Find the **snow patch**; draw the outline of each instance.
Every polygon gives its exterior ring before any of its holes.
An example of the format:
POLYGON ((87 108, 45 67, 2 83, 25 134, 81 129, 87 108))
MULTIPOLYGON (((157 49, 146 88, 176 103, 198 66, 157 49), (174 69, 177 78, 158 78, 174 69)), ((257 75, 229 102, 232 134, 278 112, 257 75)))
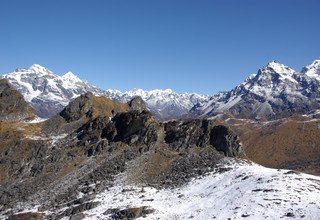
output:
POLYGON ((85 212, 87 219, 105 219, 106 217, 103 213, 109 209, 117 208, 122 209, 130 207, 140 207, 145 206, 155 210, 154 213, 147 215, 147 219, 186 219, 190 218, 195 219, 242 219, 245 217, 248 219, 279 219, 288 216, 293 216, 293 218, 316 219, 320 216, 320 177, 300 173, 296 173, 288 170, 278 170, 266 168, 255 164, 237 165, 235 164, 224 168, 229 171, 222 173, 211 173, 203 177, 200 177, 189 182, 186 186, 171 190, 167 189, 159 190, 151 187, 147 187, 128 185, 124 185, 123 177, 119 176, 117 181, 113 187, 98 195, 94 201, 98 201, 102 204, 94 209, 85 212))

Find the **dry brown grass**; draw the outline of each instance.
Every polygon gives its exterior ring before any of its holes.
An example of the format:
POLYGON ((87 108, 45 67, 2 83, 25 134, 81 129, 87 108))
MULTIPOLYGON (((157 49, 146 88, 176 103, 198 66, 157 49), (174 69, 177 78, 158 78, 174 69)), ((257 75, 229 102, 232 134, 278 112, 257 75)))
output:
POLYGON ((295 169, 314 174, 320 174, 320 125, 320 121, 310 121, 310 118, 298 115, 295 115, 288 120, 278 120, 266 123, 260 122, 252 122, 234 119, 227 122, 218 121, 220 123, 228 126, 238 134, 242 143, 247 156, 255 162, 268 167, 277 168, 282 168, 295 169))
POLYGON ((113 115, 113 112, 125 112, 129 110, 130 108, 127 104, 113 101, 111 99, 104 97, 102 97, 94 96, 93 101, 93 107, 94 105, 93 113, 93 117, 95 118, 99 116, 103 116, 110 117, 113 115))
POLYGON ((42 123, 34 123, 16 122, 0 122, 0 133, 16 133, 17 136, 18 134, 25 135, 32 135, 37 136, 42 134, 42 123))
POLYGON ((162 145, 142 156, 136 159, 134 164, 130 168, 128 179, 134 183, 150 183, 156 182, 157 177, 161 174, 166 172, 169 168, 172 162, 178 157, 179 157, 178 152, 173 151, 169 149, 166 145, 162 145))

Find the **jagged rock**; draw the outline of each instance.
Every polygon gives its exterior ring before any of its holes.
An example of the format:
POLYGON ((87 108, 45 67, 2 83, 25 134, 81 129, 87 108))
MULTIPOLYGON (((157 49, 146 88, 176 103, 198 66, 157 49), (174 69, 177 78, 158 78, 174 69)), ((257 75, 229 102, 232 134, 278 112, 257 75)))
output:
POLYGON ((131 99, 128 103, 128 104, 132 110, 140 110, 138 111, 148 110, 147 106, 143 99, 139 96, 134 97, 132 100, 131 99))
POLYGON ((180 121, 169 122, 165 124, 165 140, 167 144, 177 150, 180 150, 192 147, 193 146, 204 147, 210 145, 218 151, 223 152, 225 156, 236 156, 240 155, 241 151, 240 141, 236 135, 227 128, 223 126, 215 126, 214 122, 209 120, 193 120, 185 122, 178 122, 180 121))
POLYGON ((210 144, 216 148, 219 151, 223 152, 225 156, 236 157, 234 156, 239 156, 242 152, 242 151, 239 138, 226 127, 221 125, 219 125, 213 127, 210 132, 210 144))
POLYGON ((11 121, 20 120, 31 119, 35 117, 35 112, 33 108, 25 101, 23 97, 17 90, 13 89, 6 79, 0 79, 0 121, 11 121))
POLYGON ((101 132, 106 126, 110 120, 106 117, 98 117, 95 119, 87 123, 82 127, 79 130, 80 135, 77 137, 83 142, 87 141, 92 142, 96 142, 100 140, 101 132))
POLYGON ((82 126, 88 122, 93 120, 98 117, 104 117, 108 118, 113 116, 116 112, 124 112, 130 109, 128 105, 118 102, 113 101, 105 97, 99 97, 95 96, 90 92, 86 92, 88 93, 82 95, 70 102, 68 106, 63 109, 59 114, 50 119, 46 121, 43 127, 45 132, 49 134, 56 133, 70 133, 78 129, 82 126))
POLYGON ((159 123, 155 119, 152 114, 148 111, 141 111, 135 110, 125 113, 120 113, 113 117, 112 122, 104 129, 102 138, 106 138, 110 141, 115 141, 115 142, 119 141, 124 142, 128 144, 144 144, 149 145, 157 141, 159 123))
POLYGON ((112 117, 115 113, 122 112, 129 110, 129 105, 118 102, 113 101, 105 97, 94 96, 91 92, 88 92, 70 102, 68 106, 61 111, 60 116, 64 118, 68 123, 71 122, 76 121, 82 118, 86 118, 93 119, 99 116, 112 117))
POLYGON ((93 117, 93 109, 92 100, 94 96, 93 95, 91 92, 85 93, 87 94, 82 95, 74 100, 75 101, 70 102, 68 106, 63 109, 60 113, 60 116, 64 118, 67 122, 70 122, 78 120, 82 117, 86 117, 91 118, 93 117))
POLYGON ((165 172, 160 173, 156 180, 152 185, 157 187, 172 188, 178 187, 188 182, 191 178, 195 178, 205 174, 213 169, 224 157, 224 156, 217 151, 213 147, 207 146, 202 148, 194 147, 188 149, 184 149, 184 152, 180 153, 169 165, 165 172))

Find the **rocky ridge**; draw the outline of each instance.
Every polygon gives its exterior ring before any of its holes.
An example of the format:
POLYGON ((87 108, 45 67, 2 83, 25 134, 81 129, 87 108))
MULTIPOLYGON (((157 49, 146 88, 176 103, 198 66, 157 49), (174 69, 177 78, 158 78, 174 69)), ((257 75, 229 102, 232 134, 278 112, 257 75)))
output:
POLYGON ((174 124, 159 123, 148 110, 139 109, 131 103, 135 110, 130 110, 129 105, 114 102, 104 97, 95 97, 91 93, 87 93, 74 100, 57 115, 46 121, 37 123, 31 122, 25 122, 18 124, 11 124, 4 130, 0 129, 0 136, 5 137, 6 142, 1 145, 0 165, 1 169, 0 208, 1 216, 12 216, 23 209, 36 208, 40 216, 44 215, 46 219, 59 219, 66 216, 75 216, 98 206, 99 202, 93 202, 95 195, 113 185, 115 176, 130 169, 127 181, 136 184, 145 184, 158 188, 178 187, 188 182, 192 178, 207 172, 227 156, 235 157, 243 155, 239 141, 236 135, 223 126, 218 126, 206 120, 196 120, 174 124), (190 142, 180 138, 182 134, 188 136, 190 142))

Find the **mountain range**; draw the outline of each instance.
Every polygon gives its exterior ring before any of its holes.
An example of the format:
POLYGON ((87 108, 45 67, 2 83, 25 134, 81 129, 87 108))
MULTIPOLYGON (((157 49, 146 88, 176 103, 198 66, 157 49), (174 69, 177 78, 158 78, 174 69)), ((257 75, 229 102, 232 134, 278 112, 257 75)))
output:
MULTIPOLYGON (((171 90, 144 91, 140 90, 124 93, 114 90, 105 91, 97 88, 69 73, 59 77, 40 65, 34 65, 27 69, 19 69, 0 80, 0 219, 134 219, 142 217, 149 219, 270 219, 290 218, 317 219, 319 215, 320 177, 320 156, 319 140, 320 128, 319 111, 306 115, 295 115, 277 120, 267 121, 254 120, 231 117, 225 119, 219 114, 258 118, 263 114, 238 114, 229 110, 239 103, 222 103, 223 98, 228 99, 228 92, 209 97, 203 97, 175 116, 180 118, 193 117, 210 117, 205 119, 172 120, 160 123, 150 111, 153 101, 160 103, 158 95, 168 94, 164 101, 173 99, 171 90), (36 113, 53 113, 50 108, 59 105, 64 106, 68 100, 72 100, 61 111, 47 119, 36 118, 36 113), (205 113, 200 108, 207 104, 209 110, 215 97, 219 97, 220 105, 232 107, 205 113), (273 169, 258 166, 254 161, 273 169), (123 99, 121 103, 110 99, 123 99), (135 97, 127 102, 127 97, 135 97), (309 175, 298 171, 314 174, 309 175), (46 105, 48 109, 41 110, 46 105)), ((252 97, 249 107, 260 104, 259 99, 250 93, 260 94, 272 103, 279 93, 292 93, 297 97, 296 90, 304 97, 303 88, 317 82, 318 69, 312 64, 298 73, 276 62, 271 62, 243 83, 238 92, 229 92, 243 101, 245 97, 252 97)), ((315 91, 309 90, 312 95, 309 101, 317 98, 315 91)), ((191 101, 191 96, 176 94, 176 97, 186 97, 191 101)), ((266 119, 272 117, 264 113, 266 119)), ((178 98, 176 104, 182 101, 178 98)))
POLYGON ((91 85, 86 81, 81 80, 71 72, 69 72, 62 76, 56 75, 48 69, 37 64, 35 64, 30 67, 24 69, 18 68, 13 72, 2 76, 5 78, 19 91, 23 94, 26 100, 32 104, 40 117, 48 118, 58 113, 73 99, 87 92, 91 92, 95 95, 108 97, 116 101, 127 102, 136 96, 141 96, 146 102, 149 108, 158 118, 164 120, 179 117, 188 113, 193 106, 199 102, 207 99, 207 96, 190 93, 179 94, 169 89, 163 90, 157 90, 145 91, 140 89, 136 89, 123 93, 117 90, 103 90, 92 85, 91 85))
POLYGON ((28 68, 19 68, 14 71, 3 76, 19 91, 23 94, 25 99, 32 104, 40 117, 48 118, 59 112, 73 99, 86 92, 91 92, 95 95, 108 97, 116 101, 127 102, 136 96, 140 96, 146 103, 151 112, 153 112, 158 119, 163 120, 196 117, 211 117, 218 116, 222 114, 228 114, 238 118, 242 118, 259 119, 263 118, 270 119, 287 117, 295 113, 309 113, 320 108, 320 60, 319 58, 298 72, 276 61, 272 61, 262 68, 255 74, 250 75, 245 81, 230 91, 224 92, 220 92, 211 96, 192 93, 184 93, 180 94, 175 92, 170 89, 162 90, 159 89, 147 91, 140 89, 135 89, 125 92, 121 92, 117 90, 104 90, 92 85, 86 81, 80 79, 70 71, 62 76, 57 75, 48 69, 37 64, 35 64, 28 68))

